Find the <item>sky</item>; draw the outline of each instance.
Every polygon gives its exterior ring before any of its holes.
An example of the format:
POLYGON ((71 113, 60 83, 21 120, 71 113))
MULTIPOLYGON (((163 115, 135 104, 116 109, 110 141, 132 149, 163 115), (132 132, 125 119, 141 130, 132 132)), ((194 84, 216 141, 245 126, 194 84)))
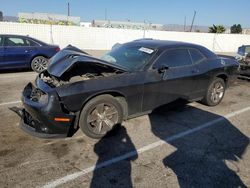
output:
POLYGON ((125 0, 121 1, 122 0, 39 0, 0 0, 0 11, 2 11, 4 15, 13 16, 17 16, 18 12, 42 12, 62 14, 67 14, 67 3, 70 2, 70 15, 75 16, 80 16, 82 21, 91 21, 95 19, 105 19, 105 8, 107 13, 107 19, 112 20, 118 20, 122 21, 129 20, 133 22, 147 22, 163 24, 179 24, 183 25, 185 16, 186 18, 187 25, 191 25, 194 10, 197 12, 194 24, 202 26, 210 26, 213 24, 221 24, 225 26, 230 26, 234 24, 241 24, 243 28, 250 28, 249 10, 250 6, 250 0, 208 0, 204 1, 200 0, 125 0))

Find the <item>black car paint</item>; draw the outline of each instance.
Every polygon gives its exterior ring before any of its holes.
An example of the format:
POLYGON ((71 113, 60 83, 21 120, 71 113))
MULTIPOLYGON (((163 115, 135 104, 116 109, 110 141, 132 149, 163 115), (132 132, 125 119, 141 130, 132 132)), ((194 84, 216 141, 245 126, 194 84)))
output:
MULTIPOLYGON (((58 133, 61 136, 69 136, 70 129, 77 126, 78 122, 79 113, 86 103, 95 96, 102 94, 110 94, 116 97, 121 97, 125 100, 123 101, 124 115, 124 119, 126 119, 147 113, 157 107, 180 98, 192 101, 200 99, 205 95, 209 82, 217 76, 221 77, 228 83, 233 79, 238 67, 238 62, 228 59, 222 59, 218 57, 213 53, 201 46, 187 43, 152 40, 137 40, 124 45, 143 45, 141 46, 157 49, 157 52, 151 60, 149 64, 145 65, 142 69, 130 72, 124 70, 119 74, 108 77, 104 77, 66 84, 58 87, 51 87, 42 80, 38 76, 36 80, 36 87, 48 95, 48 102, 43 104, 37 102, 31 101, 30 96, 33 87, 30 83, 24 90, 22 99, 24 106, 24 111, 30 114, 32 118, 38 121, 46 129, 35 128, 34 132, 38 132, 40 137, 44 133, 42 137, 58 137, 58 133), (159 67, 155 67, 155 63, 160 55, 165 51, 174 48, 194 48, 200 51, 206 58, 203 62, 191 66, 167 68, 165 71, 159 71, 159 67), (56 117, 69 117, 71 121, 66 123, 64 122, 59 123, 52 120, 56 117)), ((113 68, 117 68, 106 62, 99 60, 98 63, 103 62, 105 66, 110 66, 113 68)), ((23 121, 21 125, 29 126, 24 122, 25 117, 22 117, 23 121)), ((86 55, 81 53, 80 58, 85 59, 86 55)), ((80 55, 77 51, 74 53, 80 55)))

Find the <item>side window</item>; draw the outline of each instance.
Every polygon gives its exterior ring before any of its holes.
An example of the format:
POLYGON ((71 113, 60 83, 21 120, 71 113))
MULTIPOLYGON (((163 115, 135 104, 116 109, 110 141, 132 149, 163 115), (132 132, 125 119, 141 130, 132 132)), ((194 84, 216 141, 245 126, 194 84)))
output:
POLYGON ((31 40, 26 39, 26 44, 27 42, 28 46, 39 46, 39 44, 31 40))
POLYGON ((29 46, 24 39, 15 37, 6 37, 5 40, 5 46, 29 46))
POLYGON ((195 49, 189 49, 190 54, 193 61, 193 63, 195 63, 196 64, 201 62, 206 59, 204 55, 199 51, 195 49))
POLYGON ((0 37, 0 48, 2 45, 2 41, 3 43, 2 37, 0 37))
POLYGON ((177 67, 182 66, 191 65, 192 63, 189 53, 187 49, 174 49, 172 50, 168 50, 163 53, 158 59, 155 64, 155 67, 159 67, 164 64, 170 67, 177 67))

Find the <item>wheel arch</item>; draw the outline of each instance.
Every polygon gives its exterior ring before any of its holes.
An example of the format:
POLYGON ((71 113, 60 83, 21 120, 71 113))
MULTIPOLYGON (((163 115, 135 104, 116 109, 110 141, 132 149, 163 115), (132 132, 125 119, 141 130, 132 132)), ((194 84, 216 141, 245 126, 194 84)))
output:
POLYGON ((220 73, 218 74, 214 77, 221 78, 223 80, 224 80, 226 87, 228 86, 228 75, 225 73, 220 73))
POLYGON ((128 115, 128 106, 127 101, 125 95, 118 91, 114 91, 110 90, 111 91, 105 91, 96 93, 93 95, 92 95, 86 99, 82 105, 81 110, 79 111, 83 111, 82 110, 86 104, 87 103, 94 98, 102 95, 110 95, 118 100, 118 101, 121 105, 123 112, 123 119, 127 119, 128 115))

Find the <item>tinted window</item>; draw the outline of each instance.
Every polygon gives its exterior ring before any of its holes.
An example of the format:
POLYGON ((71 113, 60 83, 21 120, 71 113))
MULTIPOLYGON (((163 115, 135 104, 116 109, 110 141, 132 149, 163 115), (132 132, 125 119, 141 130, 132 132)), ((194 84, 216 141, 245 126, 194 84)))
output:
POLYGON ((163 64, 164 64, 170 67, 176 67, 180 66, 191 65, 192 63, 188 50, 184 49, 175 49, 173 50, 169 50, 165 52, 160 57, 157 61, 156 63, 156 67, 158 67, 163 64))
POLYGON ((29 46, 24 39, 15 37, 6 37, 5 42, 5 46, 29 46))
POLYGON ((29 47, 30 46, 39 46, 39 44, 31 40, 26 39, 26 41, 29 47))
POLYGON ((244 48, 243 47, 239 47, 238 50, 238 54, 243 55, 244 55, 244 48))
POLYGON ((203 61, 204 59, 205 61, 205 58, 202 53, 195 49, 189 49, 190 54, 193 61, 193 63, 199 63, 203 61))

